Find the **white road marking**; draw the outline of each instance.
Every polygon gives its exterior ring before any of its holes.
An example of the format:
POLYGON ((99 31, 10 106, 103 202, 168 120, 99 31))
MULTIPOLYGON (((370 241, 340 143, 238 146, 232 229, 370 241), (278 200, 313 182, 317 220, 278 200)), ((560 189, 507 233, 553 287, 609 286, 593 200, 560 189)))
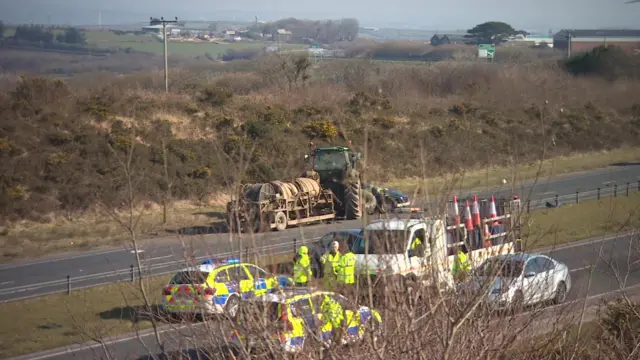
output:
POLYGON ((12 284, 15 282, 13 281, 8 281, 0 283, 0 285, 7 285, 12 284))
POLYGON ((610 181, 608 181, 601 183, 604 185, 608 186, 610 184, 614 184, 617 182, 614 180, 610 181))
POLYGON ((572 272, 571 273, 585 270, 589 270, 593 268, 593 266, 589 265, 591 266, 586 266, 579 268, 572 269, 568 272, 572 272))
POLYGON ((131 250, 130 252, 131 254, 140 253, 144 253, 144 250, 136 250, 138 251, 134 250, 131 250))

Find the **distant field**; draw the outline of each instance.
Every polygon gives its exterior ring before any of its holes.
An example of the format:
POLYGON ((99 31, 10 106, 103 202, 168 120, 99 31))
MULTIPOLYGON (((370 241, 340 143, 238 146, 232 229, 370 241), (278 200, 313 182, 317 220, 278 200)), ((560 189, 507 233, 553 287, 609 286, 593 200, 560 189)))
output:
MULTIPOLYGON (((132 48, 133 50, 146 52, 159 53, 163 53, 163 43, 157 38, 150 35, 117 35, 108 31, 86 31, 87 43, 103 48, 132 48)), ((225 52, 230 49, 263 48, 266 44, 263 42, 245 42, 224 44, 206 43, 185 43, 170 41, 169 46, 169 52, 173 55, 196 56, 203 55, 207 53, 214 57, 225 52)), ((300 49, 305 47, 304 45, 290 44, 283 44, 282 48, 288 50, 300 49)))

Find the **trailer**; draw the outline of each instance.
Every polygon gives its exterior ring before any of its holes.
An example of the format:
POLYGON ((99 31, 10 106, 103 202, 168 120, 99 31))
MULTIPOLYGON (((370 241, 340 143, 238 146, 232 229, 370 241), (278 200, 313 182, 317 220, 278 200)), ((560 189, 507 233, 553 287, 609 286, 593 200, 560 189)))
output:
POLYGON ((328 221, 335 219, 336 213, 334 206, 334 196, 331 190, 321 188, 319 182, 310 178, 297 178, 291 182, 273 181, 268 183, 248 184, 241 186, 238 196, 227 204, 228 224, 231 231, 250 231, 254 233, 274 229, 280 231, 290 227, 313 222, 328 221))

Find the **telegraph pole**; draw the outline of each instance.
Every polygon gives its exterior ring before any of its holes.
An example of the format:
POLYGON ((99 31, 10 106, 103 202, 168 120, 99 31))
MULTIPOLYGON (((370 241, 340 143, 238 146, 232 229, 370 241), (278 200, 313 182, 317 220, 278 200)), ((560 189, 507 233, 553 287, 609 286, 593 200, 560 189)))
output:
POLYGON ((167 34, 166 30, 167 24, 177 23, 179 18, 175 17, 175 20, 165 20, 162 16, 159 21, 155 20, 151 17, 150 20, 150 24, 154 22, 162 24, 163 37, 164 51, 164 74, 165 92, 169 92, 168 79, 168 47, 167 34))

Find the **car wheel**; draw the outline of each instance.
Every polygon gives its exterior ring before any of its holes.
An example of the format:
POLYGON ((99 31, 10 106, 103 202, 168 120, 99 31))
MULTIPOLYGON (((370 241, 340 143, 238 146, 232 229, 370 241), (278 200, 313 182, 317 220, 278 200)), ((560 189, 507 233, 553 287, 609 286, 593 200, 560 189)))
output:
POLYGON ((567 292, 566 285, 564 281, 561 281, 557 286, 555 293, 555 296, 553 300, 554 304, 559 304, 563 303, 566 299, 567 292))
POLYGON ((237 313, 240 301, 238 297, 236 296, 233 296, 229 297, 225 306, 225 314, 234 319, 237 313))

